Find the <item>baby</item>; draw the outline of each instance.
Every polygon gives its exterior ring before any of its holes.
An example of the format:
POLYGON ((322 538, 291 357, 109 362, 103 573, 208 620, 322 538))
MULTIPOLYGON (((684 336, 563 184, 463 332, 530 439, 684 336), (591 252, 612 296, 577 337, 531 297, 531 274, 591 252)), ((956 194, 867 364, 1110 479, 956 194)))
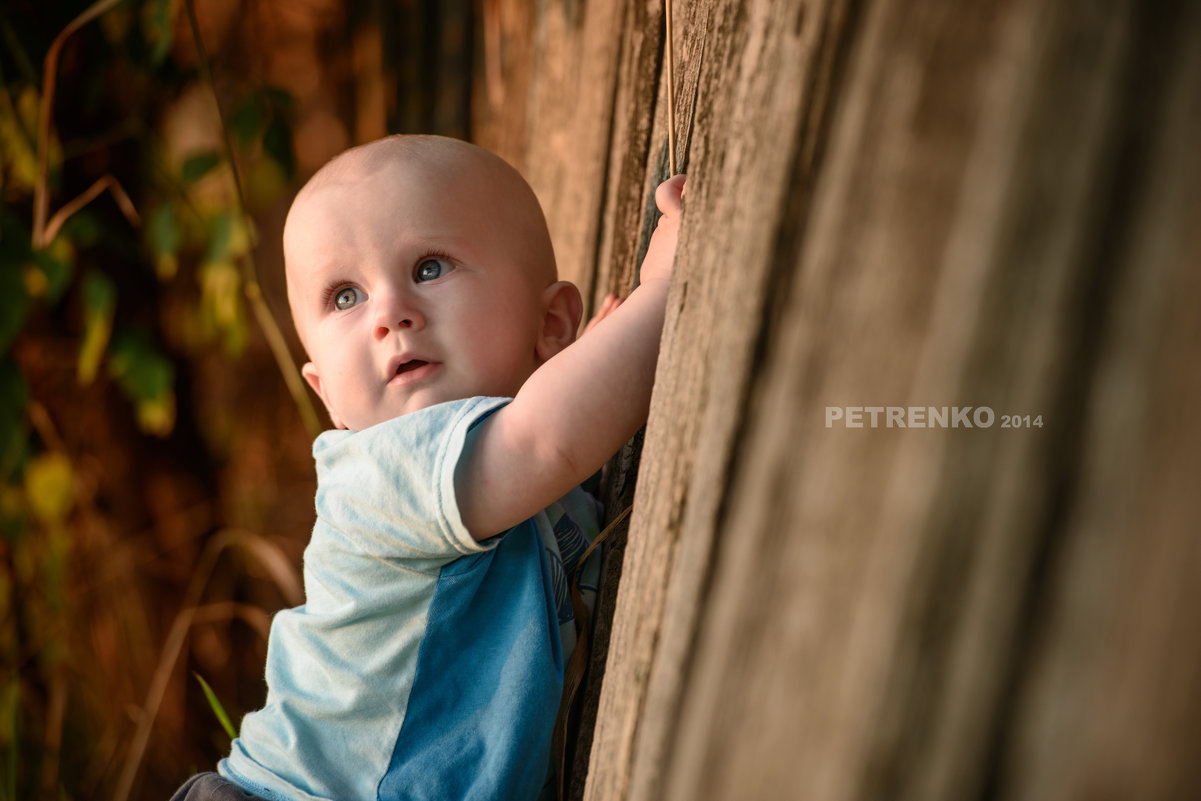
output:
POLYGON ((317 521, 305 557, 306 605, 276 615, 268 644, 266 706, 246 716, 228 759, 182 786, 175 798, 366 799, 536 799, 548 787, 551 736, 562 689, 563 666, 575 639, 565 582, 597 528, 595 502, 579 488, 639 428, 647 414, 680 218, 683 175, 663 183, 655 194, 662 216, 642 266, 640 285, 623 303, 608 303, 586 335, 575 341, 583 307, 578 289, 558 277, 541 207, 526 182, 502 159, 467 143, 434 136, 391 137, 347 151, 320 170, 295 198, 283 235, 289 300, 297 330, 310 358, 302 371, 338 427, 315 440, 317 521))

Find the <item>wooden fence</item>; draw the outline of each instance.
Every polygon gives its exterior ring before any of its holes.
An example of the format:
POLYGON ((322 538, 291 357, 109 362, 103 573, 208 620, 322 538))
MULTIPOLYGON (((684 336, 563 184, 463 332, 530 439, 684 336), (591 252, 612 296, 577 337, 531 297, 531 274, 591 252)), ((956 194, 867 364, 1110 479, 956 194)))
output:
MULTIPOLYGON (((1201 455, 1201 308, 1201 7, 1194 3, 1060 0, 999 3, 675 0, 676 122, 690 180, 677 270, 630 530, 610 566, 622 575, 610 629, 603 619, 594 670, 574 770, 574 796, 589 799, 998 799, 1195 798, 1201 795, 1201 455)), ((667 174, 661 7, 656 3, 570 0, 551 3, 485 3, 478 138, 522 166, 546 206, 562 269, 593 298, 630 287, 650 224, 651 190, 667 174)), ((631 453, 614 469, 614 493, 629 492, 631 453)))

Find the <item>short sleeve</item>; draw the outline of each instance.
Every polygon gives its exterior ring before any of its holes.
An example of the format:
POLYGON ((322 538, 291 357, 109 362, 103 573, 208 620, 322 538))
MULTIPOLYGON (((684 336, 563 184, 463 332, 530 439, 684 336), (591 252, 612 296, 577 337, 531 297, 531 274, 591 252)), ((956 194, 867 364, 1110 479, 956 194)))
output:
POLYGON ((318 483, 316 506, 318 522, 315 532, 325 526, 367 554, 383 558, 407 558, 431 562, 433 567, 464 555, 490 550, 494 541, 476 542, 462 522, 453 477, 472 428, 506 403, 509 399, 478 397, 435 405, 360 431, 328 431, 319 436, 313 447, 318 483))

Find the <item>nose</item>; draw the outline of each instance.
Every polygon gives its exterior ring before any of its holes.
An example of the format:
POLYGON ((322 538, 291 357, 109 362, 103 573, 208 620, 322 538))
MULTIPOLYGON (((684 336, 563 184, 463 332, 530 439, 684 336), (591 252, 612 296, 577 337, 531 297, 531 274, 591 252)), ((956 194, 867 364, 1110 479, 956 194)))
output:
POLYGON ((374 339, 382 340, 394 331, 409 330, 419 330, 424 327, 425 321, 424 316, 413 300, 402 293, 392 293, 382 298, 377 298, 378 302, 376 307, 373 326, 374 339))

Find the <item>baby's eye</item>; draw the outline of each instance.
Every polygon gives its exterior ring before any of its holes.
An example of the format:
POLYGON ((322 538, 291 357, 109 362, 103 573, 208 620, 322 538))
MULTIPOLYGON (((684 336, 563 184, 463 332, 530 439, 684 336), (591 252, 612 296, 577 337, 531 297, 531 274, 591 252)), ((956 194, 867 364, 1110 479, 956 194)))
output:
POLYGON ((356 305, 366 299, 365 294, 361 289, 351 286, 347 286, 336 291, 333 298, 333 304, 335 309, 340 310, 346 310, 356 305))
POLYGON ((455 265, 445 259, 429 258, 420 262, 415 269, 415 281, 420 283, 437 279, 447 274, 455 269, 455 265))

